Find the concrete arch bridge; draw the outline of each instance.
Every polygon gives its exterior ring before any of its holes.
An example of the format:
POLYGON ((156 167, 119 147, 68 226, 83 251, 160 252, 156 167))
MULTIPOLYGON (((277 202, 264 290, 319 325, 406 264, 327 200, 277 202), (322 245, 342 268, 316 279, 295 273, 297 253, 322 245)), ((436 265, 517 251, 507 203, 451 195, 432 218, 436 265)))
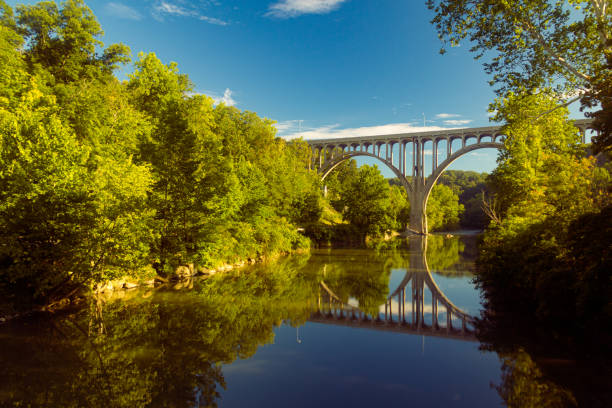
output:
MULTIPOLYGON (((428 198, 433 187, 442 173, 457 159, 475 150, 486 148, 502 149, 504 136, 500 126, 485 127, 441 130, 437 131, 371 136, 360 136, 344 138, 307 140, 311 150, 311 167, 317 170, 323 180, 338 166, 343 162, 358 156, 372 157, 382 162, 396 175, 407 192, 411 207, 409 231, 419 234, 428 234, 426 211, 428 198), (431 170, 425 166, 425 156, 431 156, 431 170)), ((592 119, 574 120, 575 126, 579 129, 584 144, 586 131, 591 128, 592 119)))
POLYGON ((477 341, 474 324, 474 317, 455 305, 443 292, 432 277, 426 258, 427 244, 427 236, 411 238, 410 267, 396 289, 391 292, 384 305, 380 306, 378 313, 373 315, 365 313, 356 305, 343 302, 324 281, 320 282, 317 310, 311 316, 309 321, 326 324, 338 325, 378 330, 456 339, 470 341, 477 341), (426 288, 430 295, 426 302, 426 288))

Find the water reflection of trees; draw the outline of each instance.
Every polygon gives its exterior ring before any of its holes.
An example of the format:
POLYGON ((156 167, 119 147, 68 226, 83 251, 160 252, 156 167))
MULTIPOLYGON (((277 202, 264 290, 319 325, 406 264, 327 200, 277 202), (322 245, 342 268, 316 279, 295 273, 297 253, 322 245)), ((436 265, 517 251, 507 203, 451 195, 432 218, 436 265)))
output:
MULTIPOLYGON (((502 377, 496 388, 508 407, 607 407, 612 406, 610 351, 604 347, 594 347, 595 340, 587 343, 575 336, 568 336, 563 327, 555 328, 539 324, 532 313, 526 313, 515 297, 511 297, 501 288, 488 288, 485 297, 485 307, 476 323, 477 335, 482 349, 495 352, 499 355, 502 363, 502 377)), ((574 324, 568 319, 562 324, 569 325, 574 324)))
MULTIPOLYGON (((127 299, 99 299, 86 308, 49 319, 45 317, 28 325, 4 327, 0 341, 0 406, 124 407, 141 406, 216 406, 221 391, 226 385, 221 366, 240 358, 248 358, 254 354, 259 346, 273 342, 273 329, 285 321, 296 326, 303 324, 317 308, 320 280, 325 281, 344 302, 354 298, 365 313, 376 314, 389 295, 389 281, 392 270, 409 269, 411 253, 404 239, 370 250, 335 250, 329 253, 318 252, 308 260, 309 256, 293 256, 269 265, 254 266, 245 273, 228 273, 194 283, 192 288, 179 291, 169 288, 149 292, 121 292, 127 299)), ((444 241, 443 245, 433 244, 435 256, 457 259, 461 246, 444 241)), ((449 263, 434 259, 433 263, 440 269, 449 263)))
POLYGON ((576 406, 577 403, 572 393, 564 389, 546 378, 538 366, 531 358, 529 354, 521 349, 512 353, 501 355, 502 361, 502 380, 500 385, 496 386, 497 391, 509 408, 538 408, 542 407, 557 408, 562 408, 576 406))
MULTIPOLYGON (((431 235, 426 237, 419 237, 381 241, 372 244, 370 250, 357 249, 331 250, 326 257, 324 252, 318 254, 316 258, 311 261, 315 264, 319 263, 319 273, 327 285, 344 304, 348 304, 350 299, 355 299, 358 303, 359 309, 367 314, 374 315, 378 313, 380 307, 386 303, 389 295, 389 281, 392 270, 403 270, 407 271, 411 268, 423 268, 427 265, 428 269, 447 276, 463 276, 472 272, 461 266, 462 255, 465 245, 459 237, 447 237, 440 235, 431 235), (425 247, 427 264, 424 261, 422 251, 425 247), (413 262, 417 260, 416 265, 411 265, 411 257, 413 262)), ((428 273, 424 268, 421 273, 428 273)))
POLYGON ((368 314, 377 314, 380 306, 385 304, 389 291, 389 281, 392 269, 408 268, 409 264, 408 252, 394 249, 379 248, 373 251, 360 249, 342 250, 335 250, 328 255, 320 254, 313 260, 312 264, 318 275, 344 304, 350 303, 350 299, 355 299, 358 303, 359 309, 368 314))
POLYGON ((464 251, 465 246, 462 240, 458 237, 447 237, 440 235, 432 235, 427 238, 427 262, 430 270, 434 270, 438 273, 448 275, 457 275, 458 271, 455 269, 449 269, 460 262, 460 254, 464 251))
POLYGON ((94 303, 90 310, 83 310, 50 320, 46 318, 37 323, 6 332, 0 340, 0 360, 4 363, 0 373, 0 405, 86 407, 111 406, 115 407, 152 406, 215 406, 221 389, 226 387, 220 364, 252 356, 260 345, 270 343, 274 338, 273 328, 288 320, 297 325, 306 321, 315 303, 318 286, 316 281, 299 272, 305 258, 293 257, 274 265, 273 270, 257 267, 244 274, 229 274, 212 278, 188 291, 157 291, 148 296, 135 296, 128 301, 108 301, 102 305, 94 303))
POLYGON ((480 318, 476 321, 477 335, 482 349, 495 352, 499 355, 502 362, 502 377, 496 388, 503 399, 509 407, 610 407, 612 402, 612 391, 610 387, 612 376, 609 351, 590 347, 543 326, 539 327, 528 315, 518 315, 512 312, 513 299, 499 300, 504 306, 487 304, 480 318))

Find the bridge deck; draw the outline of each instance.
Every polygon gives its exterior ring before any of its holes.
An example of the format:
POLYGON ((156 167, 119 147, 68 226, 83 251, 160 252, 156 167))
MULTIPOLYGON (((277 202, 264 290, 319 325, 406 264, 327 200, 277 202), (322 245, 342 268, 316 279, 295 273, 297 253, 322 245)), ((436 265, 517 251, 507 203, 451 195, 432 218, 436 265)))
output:
MULTIPOLYGON (((424 139, 439 138, 481 135, 496 133, 500 132, 503 126, 492 126, 469 128, 457 128, 443 129, 431 131, 393 134, 346 137, 338 138, 314 139, 304 140, 311 145, 342 144, 360 143, 403 140, 414 139, 424 139)), ((587 128, 592 125, 593 119, 575 119, 574 124, 580 128, 587 128)))

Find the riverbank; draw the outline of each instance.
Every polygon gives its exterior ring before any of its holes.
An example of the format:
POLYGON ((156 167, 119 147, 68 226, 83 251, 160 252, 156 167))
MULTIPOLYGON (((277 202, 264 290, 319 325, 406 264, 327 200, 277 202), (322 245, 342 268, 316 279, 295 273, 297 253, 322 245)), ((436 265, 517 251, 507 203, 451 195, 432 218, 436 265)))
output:
POLYGON ((26 307, 19 309, 8 303, 0 303, 0 326, 12 320, 23 318, 39 313, 55 313, 72 307, 76 307, 89 298, 100 296, 107 296, 121 292, 126 292, 138 289, 148 288, 155 289, 170 285, 177 289, 184 287, 187 282, 199 277, 203 278, 236 270, 259 263, 263 264, 277 260, 284 256, 307 253, 309 250, 298 249, 293 251, 243 260, 232 264, 226 263, 214 268, 197 267, 193 264, 179 266, 171 276, 165 277, 158 275, 150 279, 140 280, 127 276, 98 283, 95 287, 91 288, 84 286, 70 296, 48 305, 26 307))

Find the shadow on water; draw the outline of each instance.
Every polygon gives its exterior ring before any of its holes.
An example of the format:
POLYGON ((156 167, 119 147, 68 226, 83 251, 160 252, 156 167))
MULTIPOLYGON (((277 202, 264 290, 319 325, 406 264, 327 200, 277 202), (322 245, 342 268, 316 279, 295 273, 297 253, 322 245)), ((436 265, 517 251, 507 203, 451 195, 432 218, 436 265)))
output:
POLYGON ((87 307, 56 315, 11 322, 0 329, 0 406, 126 407, 147 406, 217 406, 225 389, 231 389, 223 374, 223 365, 252 357, 261 346, 274 342, 276 328, 283 324, 299 327, 308 321, 472 341, 481 340, 484 348, 498 352, 502 366, 501 380, 495 381, 498 392, 508 406, 571 406, 575 401, 575 392, 565 390, 549 376, 539 360, 531 355, 529 349, 512 346, 495 340, 491 320, 480 319, 475 327, 473 318, 452 303, 437 285, 435 278, 466 279, 472 269, 472 260, 464 255, 473 249, 471 238, 432 236, 425 240, 397 240, 380 244, 370 249, 315 250, 311 255, 292 256, 267 265, 257 265, 242 270, 152 291, 119 292, 109 297, 92 299, 87 307), (399 271, 404 274, 397 284, 389 278, 399 271))
POLYGON ((505 306, 492 308, 490 302, 475 322, 481 349, 496 352, 502 362, 502 371, 501 380, 494 387, 509 407, 598 407, 604 408, 612 406, 612 368, 609 345, 605 347, 591 347, 581 344, 581 340, 570 336, 562 336, 548 328, 540 327, 533 317, 513 310, 510 299, 496 299, 505 306))

